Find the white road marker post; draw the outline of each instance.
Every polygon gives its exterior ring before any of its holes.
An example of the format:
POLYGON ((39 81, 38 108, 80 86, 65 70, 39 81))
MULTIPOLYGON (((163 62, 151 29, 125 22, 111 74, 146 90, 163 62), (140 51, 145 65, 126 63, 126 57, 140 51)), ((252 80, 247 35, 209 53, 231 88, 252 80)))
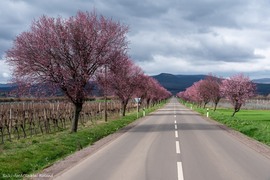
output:
POLYGON ((139 116, 139 102, 137 102, 137 119, 139 116))
POLYGON ((137 119, 139 116, 139 105, 141 98, 136 98, 134 99, 137 104, 137 119))
POLYGON ((209 117, 209 108, 207 108, 207 112, 206 116, 209 117))

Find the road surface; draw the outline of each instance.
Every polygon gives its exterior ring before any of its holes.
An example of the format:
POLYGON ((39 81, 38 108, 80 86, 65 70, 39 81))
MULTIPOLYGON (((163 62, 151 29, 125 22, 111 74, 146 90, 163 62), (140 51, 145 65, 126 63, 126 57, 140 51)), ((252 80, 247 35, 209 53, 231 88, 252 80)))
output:
POLYGON ((94 154, 88 157, 73 167, 58 176, 54 179, 69 180, 149 180, 232 180, 270 180, 270 160, 242 143, 222 129, 206 120, 196 113, 191 111, 179 103, 174 98, 163 108, 148 116, 139 124, 102 148, 94 154))

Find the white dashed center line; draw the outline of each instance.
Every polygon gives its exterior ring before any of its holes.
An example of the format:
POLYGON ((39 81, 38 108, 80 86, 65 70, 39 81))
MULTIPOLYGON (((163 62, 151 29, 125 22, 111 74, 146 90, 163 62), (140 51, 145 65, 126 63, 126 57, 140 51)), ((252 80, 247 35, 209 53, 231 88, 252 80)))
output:
POLYGON ((180 154, 180 146, 179 141, 176 141, 176 153, 179 154, 180 154))
POLYGON ((175 131, 175 137, 178 138, 178 131, 175 131))
MULTIPOLYGON (((182 162, 179 162, 178 160, 177 165, 177 174, 178 180, 184 180, 183 171, 182 162)), ((175 134, 175 138, 178 138, 179 137, 178 130, 177 122, 178 121, 174 120, 175 134)), ((180 154, 180 145, 179 141, 176 141, 176 153, 179 154, 180 154)), ((176 111, 175 102, 174 105, 174 116, 176 119, 176 111)))
POLYGON ((184 180, 183 173, 182 163, 181 162, 177 162, 177 170, 178 176, 178 180, 184 180))

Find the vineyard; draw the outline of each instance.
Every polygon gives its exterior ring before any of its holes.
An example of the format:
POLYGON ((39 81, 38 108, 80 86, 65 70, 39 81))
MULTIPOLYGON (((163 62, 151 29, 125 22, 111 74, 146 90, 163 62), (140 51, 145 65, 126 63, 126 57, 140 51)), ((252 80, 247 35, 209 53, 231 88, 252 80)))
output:
MULTIPOLYGON (((6 141, 12 141, 12 139, 18 139, 36 135, 41 134, 46 134, 64 130, 70 128, 72 119, 74 114, 74 108, 72 104, 67 101, 49 102, 51 101, 42 101, 38 102, 24 102, 2 103, 0 105, 0 142, 3 143, 6 141)), ((83 109, 80 115, 79 123, 83 126, 89 121, 94 124, 98 120, 103 118, 105 102, 89 101, 84 103, 83 109)), ((115 100, 107 102, 107 112, 110 117, 121 114, 121 103, 115 100)), ((128 104, 127 111, 137 106, 132 102, 128 104)))

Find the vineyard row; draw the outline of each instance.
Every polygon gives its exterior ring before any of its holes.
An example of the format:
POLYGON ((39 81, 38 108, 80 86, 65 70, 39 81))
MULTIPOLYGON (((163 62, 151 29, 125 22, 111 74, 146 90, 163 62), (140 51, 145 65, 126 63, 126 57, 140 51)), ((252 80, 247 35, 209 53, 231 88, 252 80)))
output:
MULTIPOLYGON (((70 127, 72 119, 74 115, 74 109, 72 104, 68 102, 54 102, 56 103, 48 102, 29 102, 27 103, 23 102, 18 103, 6 103, 0 104, 0 142, 3 143, 8 140, 8 141, 12 141, 12 139, 18 139, 39 134, 46 134, 54 132, 61 131, 70 127)), ((97 120, 102 118, 104 110, 105 102, 90 102, 92 101, 84 103, 83 109, 80 115, 80 124, 83 125, 89 121, 93 123, 97 120)), ((117 101, 111 101, 107 103, 107 112, 109 116, 115 115, 119 115, 121 110, 121 104, 117 101)), ((128 104, 127 111, 137 106, 132 102, 128 104)))

